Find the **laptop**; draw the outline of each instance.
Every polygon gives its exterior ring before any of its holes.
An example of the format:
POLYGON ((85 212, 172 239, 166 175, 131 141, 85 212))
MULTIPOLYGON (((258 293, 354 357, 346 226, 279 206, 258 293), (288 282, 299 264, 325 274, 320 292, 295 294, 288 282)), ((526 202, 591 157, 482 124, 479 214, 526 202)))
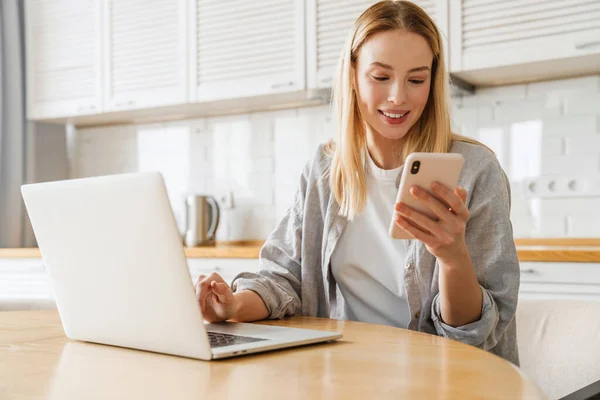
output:
POLYGON ((181 236, 177 228, 162 176, 159 172, 142 172, 23 185, 21 191, 42 256, 52 284, 59 314, 66 336, 71 339, 207 360, 217 359, 301 345, 332 341, 342 337, 341 333, 242 323, 205 323, 195 293, 195 288, 188 269, 181 236))

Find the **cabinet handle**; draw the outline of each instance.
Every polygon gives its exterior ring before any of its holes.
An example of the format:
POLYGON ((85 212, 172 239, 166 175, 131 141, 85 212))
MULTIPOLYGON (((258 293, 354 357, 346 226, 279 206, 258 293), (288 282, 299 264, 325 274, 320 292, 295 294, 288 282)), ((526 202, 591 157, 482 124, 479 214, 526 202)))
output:
POLYGON ((600 46, 600 41, 590 41, 592 42, 588 42, 580 43, 575 45, 575 48, 579 50, 582 50, 598 46, 600 46))
POLYGON ((326 77, 321 79, 320 82, 323 83, 327 84, 332 82, 333 81, 333 77, 329 76, 331 77, 326 77))
POLYGON ((135 104, 136 103, 132 100, 128 100, 130 101, 119 102, 115 103, 115 106, 118 107, 131 106, 135 104))
POLYGON ((521 269, 521 273, 524 274, 534 274, 538 272, 536 270, 532 268, 527 268, 529 269, 521 269))
POLYGON ((95 105, 81 105, 83 106, 78 106, 76 109, 77 112, 92 111, 93 111, 97 108, 96 107, 95 105))
POLYGON ((290 87, 294 85, 294 82, 292 81, 288 81, 290 82, 284 82, 278 83, 271 85, 271 89, 277 89, 286 87, 290 87))

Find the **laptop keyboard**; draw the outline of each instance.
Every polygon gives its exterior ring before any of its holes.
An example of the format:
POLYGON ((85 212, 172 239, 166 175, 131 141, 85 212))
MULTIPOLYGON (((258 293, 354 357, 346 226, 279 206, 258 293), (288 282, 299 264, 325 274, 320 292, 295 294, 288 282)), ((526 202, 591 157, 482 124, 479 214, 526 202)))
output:
POLYGON ((209 332, 208 333, 211 348, 213 348, 234 345, 263 341, 268 340, 266 339, 258 338, 227 334, 223 333, 209 332))

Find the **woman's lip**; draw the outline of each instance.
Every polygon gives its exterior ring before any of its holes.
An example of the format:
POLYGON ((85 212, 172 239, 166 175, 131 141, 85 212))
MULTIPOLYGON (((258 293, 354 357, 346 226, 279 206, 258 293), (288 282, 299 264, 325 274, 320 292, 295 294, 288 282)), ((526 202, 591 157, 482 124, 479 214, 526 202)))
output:
POLYGON ((408 110, 387 110, 381 109, 380 111, 384 112, 388 114, 404 114, 410 111, 408 110))
POLYGON ((400 125, 407 121, 408 115, 409 112, 404 113, 403 117, 395 118, 389 117, 385 115, 382 111, 379 111, 382 119, 388 124, 393 125, 400 125))

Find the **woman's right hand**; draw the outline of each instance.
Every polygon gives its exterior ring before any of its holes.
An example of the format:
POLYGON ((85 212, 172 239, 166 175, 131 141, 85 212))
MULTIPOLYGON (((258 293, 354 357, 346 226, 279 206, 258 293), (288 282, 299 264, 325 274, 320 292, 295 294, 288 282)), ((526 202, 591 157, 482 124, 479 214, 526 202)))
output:
POLYGON ((212 273, 207 276, 201 274, 196 281, 196 296, 200 305, 203 317, 208 322, 221 322, 232 318, 237 310, 237 304, 238 300, 235 297, 233 292, 230 287, 218 273, 212 273))

